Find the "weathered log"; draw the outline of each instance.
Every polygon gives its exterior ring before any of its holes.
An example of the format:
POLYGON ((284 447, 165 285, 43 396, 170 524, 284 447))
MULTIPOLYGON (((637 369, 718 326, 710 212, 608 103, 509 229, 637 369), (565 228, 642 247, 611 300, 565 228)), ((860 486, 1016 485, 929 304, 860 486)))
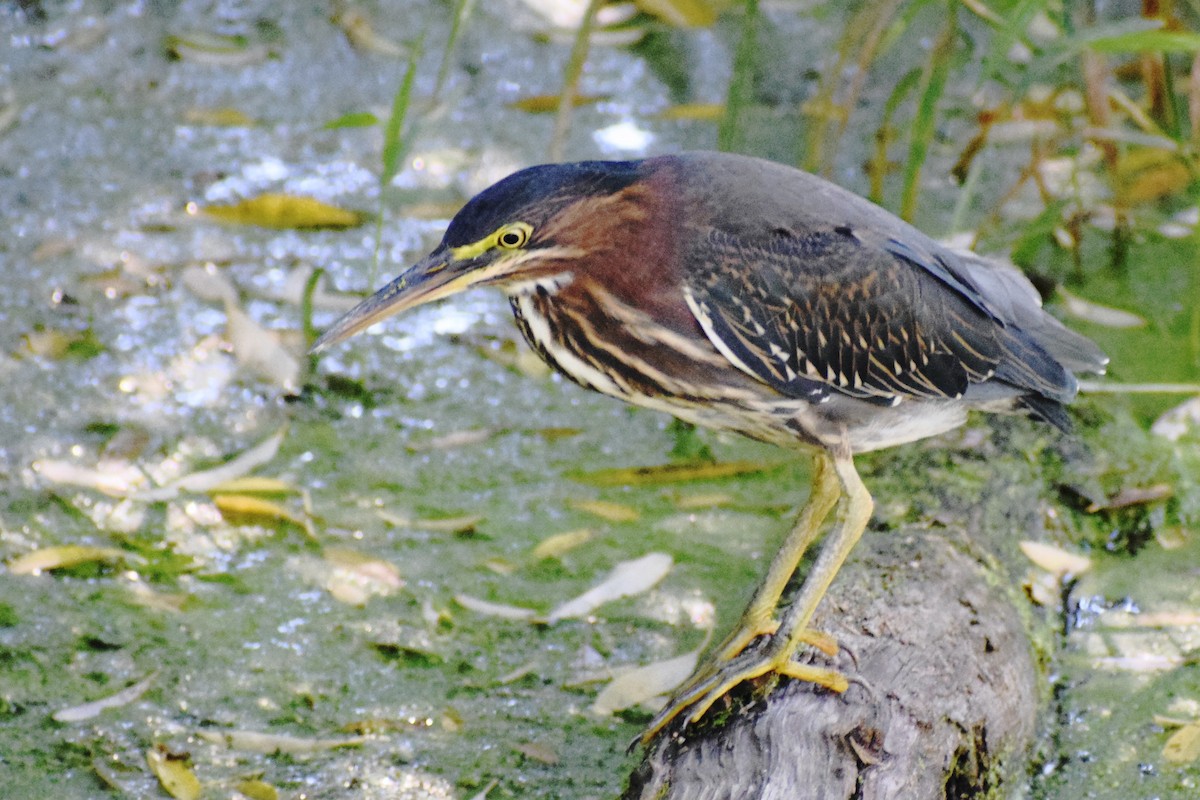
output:
POLYGON ((652 744, 631 780, 624 798, 686 800, 785 798, 792 800, 932 800, 1005 796, 1026 773, 1042 692, 1028 628, 1031 616, 1012 591, 1012 571, 978 552, 965 535, 953 529, 907 530, 865 537, 820 607, 814 627, 835 634, 843 649, 831 664, 855 681, 841 696, 802 682, 782 680, 773 688, 765 684, 735 690, 724 710, 716 707, 698 724, 670 729, 652 744))

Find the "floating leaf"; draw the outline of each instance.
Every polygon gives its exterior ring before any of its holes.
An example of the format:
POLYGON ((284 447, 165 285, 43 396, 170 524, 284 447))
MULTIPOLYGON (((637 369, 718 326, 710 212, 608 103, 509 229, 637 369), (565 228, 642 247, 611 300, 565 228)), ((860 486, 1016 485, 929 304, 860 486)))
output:
POLYGON ((213 486, 208 490, 212 494, 253 494, 286 495, 300 493, 301 489, 295 485, 276 478, 253 476, 246 476, 223 482, 213 486))
POLYGON ((1145 319, 1131 312, 1095 303, 1080 297, 1059 286, 1058 293, 1063 303, 1063 307, 1067 314, 1078 319, 1113 329, 1127 329, 1144 327, 1147 323, 1145 319))
POLYGON ((719 480, 741 475, 758 473, 775 468, 777 464, 747 461, 734 461, 715 463, 692 463, 670 464, 642 467, 604 469, 571 475, 573 480, 595 486, 636 486, 704 480, 719 480))
POLYGON ((689 103, 673 105, 659 112, 656 116, 661 119, 668 120, 688 120, 692 121, 719 122, 725 114, 725 105, 717 103, 689 103))
POLYGON ((216 34, 202 31, 193 31, 182 34, 166 36, 164 46, 168 55, 179 60, 215 66, 242 66, 263 62, 269 55, 269 49, 263 43, 252 43, 246 36, 216 34))
POLYGON ((1151 503, 1166 499, 1173 495, 1173 486, 1163 483, 1143 487, 1125 487, 1103 502, 1093 502, 1085 509, 1089 513, 1095 513, 1102 510, 1113 510, 1151 503))
POLYGON ((538 559, 557 558, 589 541, 593 538, 593 532, 587 529, 580 529, 552 535, 541 541, 533 550, 534 557, 538 559))
MULTIPOLYGON (((507 104, 509 108, 533 114, 546 114, 558 112, 561 101, 560 95, 542 94, 518 99, 507 104)), ((606 101, 610 99, 610 95, 577 95, 572 98, 572 106, 578 107, 606 101)))
POLYGON ((250 127, 256 125, 256 120, 238 109, 229 107, 220 108, 189 108, 183 112, 183 120, 186 124, 219 127, 250 127))
POLYGON ((151 771, 158 779, 162 787, 170 796, 179 800, 197 800, 200 796, 202 789, 200 782, 188 765, 187 757, 173 754, 160 746, 146 751, 147 763, 151 771))
POLYGON ((333 568, 325 579, 325 587, 336 600, 352 605, 362 606, 373 596, 386 596, 394 593, 405 585, 397 567, 389 562, 347 548, 329 547, 324 552, 324 560, 333 568))
POLYGON ((238 792, 250 800, 278 800, 279 796, 279 792, 273 785, 258 779, 240 781, 235 787, 238 792))
POLYGON ((465 534, 473 532, 479 523, 483 521, 484 517, 480 515, 463 515, 440 518, 415 519, 393 514, 380 510, 377 515, 385 522, 398 528, 420 530, 437 533, 465 534))
POLYGON ((713 0, 634 0, 638 9, 676 27, 707 27, 713 25, 717 20, 719 9, 729 3, 713 0))
POLYGON ((323 125, 323 128, 328 129, 352 128, 361 127, 370 127, 379 124, 380 120, 377 116, 369 112, 351 112, 328 122, 323 125))
POLYGON ((63 460, 53 459, 41 459, 32 464, 33 471, 52 483, 90 488, 111 496, 121 497, 127 495, 147 482, 147 478, 141 470, 133 465, 117 461, 102 461, 94 468, 84 466, 63 460))
POLYGON ((137 493, 133 498, 142 501, 153 502, 173 499, 181 492, 207 492, 223 483, 242 477, 258 467, 272 460, 277 453, 287 430, 281 430, 222 465, 208 470, 197 471, 182 477, 160 488, 137 493))
POLYGON ((281 505, 254 495, 238 494, 213 494, 212 499, 216 507, 227 520, 275 523, 285 522, 302 528, 306 527, 307 521, 281 505))
POLYGON ((230 205, 216 205, 205 207, 203 212, 223 221, 235 224, 250 225, 274 229, 316 229, 329 228, 338 229, 356 227, 365 221, 366 215, 360 212, 343 209, 309 197, 275 193, 268 193, 230 205))
POLYGON ((595 714, 605 716, 639 705, 668 693, 683 683, 695 669, 699 651, 693 651, 683 655, 633 668, 619 674, 597 694, 589 710, 595 714))
POLYGON ((1168 739, 1163 748, 1162 754, 1165 761, 1174 764, 1188 764, 1194 762, 1200 755, 1200 723, 1190 723, 1175 731, 1168 739))
POLYGON ((600 606, 611 601, 645 592, 662 580, 670 570, 673 563, 671 556, 663 553, 651 553, 638 559, 618 563, 603 581, 577 597, 562 604, 550 612, 546 620, 550 624, 562 619, 584 617, 600 606))
POLYGON ((735 499, 730 493, 712 492, 680 496, 675 501, 678 509, 687 510, 718 507, 732 503, 735 499))
POLYGON ((1200 427, 1200 396, 1192 398, 1162 414, 1151 426, 1151 432, 1172 442, 1177 441, 1189 431, 1200 427))
POLYGON ((370 18, 357 8, 343 7, 334 14, 331 21, 345 33, 347 39, 354 48, 363 52, 398 58, 407 55, 407 48, 377 33, 370 18))
POLYGON ((531 620, 536 616, 536 612, 532 609, 490 602, 464 594, 456 594, 453 599, 457 604, 466 609, 482 615, 520 621, 531 620))
POLYGON ((532 742, 525 742, 514 745, 513 749, 517 752, 537 762, 553 766, 558 764, 561 759, 555 750, 548 745, 532 742))
POLYGON ((67 331, 43 328, 25 334, 24 338, 27 348, 33 355, 55 361, 69 359, 82 361, 90 359, 102 353, 104 349, 102 344, 91 329, 80 331, 67 331))
POLYGON ((623 523, 637 521, 640 517, 640 512, 628 505, 602 500, 572 500, 567 504, 574 509, 588 513, 610 522, 623 523))
POLYGON ((359 736, 335 738, 305 738, 279 734, 271 734, 252 731, 237 730, 221 732, 205 730, 196 732, 197 737, 209 742, 223 745, 231 749, 260 753, 302 755, 340 748, 360 746, 368 741, 367 737, 359 736))
POLYGON ((1085 556, 1074 554, 1055 546, 1043 543, 1031 541, 1021 541, 1019 546, 1024 555, 1038 567, 1061 579, 1065 575, 1080 575, 1087 571, 1091 568, 1091 560, 1085 556))
POLYGON ((146 563, 145 559, 135 553, 117 548, 79 545, 65 545, 43 548, 18 557, 9 562, 7 566, 10 573, 16 575, 36 575, 48 571, 72 567, 87 563, 98 562, 106 563, 124 561, 131 561, 137 563, 146 563))
POLYGON ((112 695, 75 706, 62 709, 52 714, 52 719, 61 723, 70 723, 83 721, 94 718, 107 709, 122 707, 136 700, 144 694, 152 685, 157 674, 156 672, 112 695))

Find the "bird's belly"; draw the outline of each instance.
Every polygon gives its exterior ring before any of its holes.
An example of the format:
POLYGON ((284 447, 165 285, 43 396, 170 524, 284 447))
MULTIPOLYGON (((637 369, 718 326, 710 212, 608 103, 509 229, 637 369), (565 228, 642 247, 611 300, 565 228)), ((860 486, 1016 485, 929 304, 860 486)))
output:
MULTIPOLYGON (((528 343, 550 366, 581 386, 639 406, 665 412, 699 426, 739 433, 754 439, 786 447, 817 447, 835 449, 848 445, 851 452, 867 452, 921 439, 957 427, 966 420, 966 406, 959 401, 908 399, 892 408, 835 393, 818 402, 785 396, 727 364, 707 373, 702 381, 672 369, 666 353, 674 351, 664 342, 655 348, 653 331, 643 328, 636 344, 622 349, 621 357, 593 343, 587 348, 553 333, 568 326, 553 326, 533 296, 516 295, 510 299, 519 326, 528 343), (625 358, 637 358, 636 369, 621 367, 625 358)), ((663 337, 677 336, 663 332, 663 337)))

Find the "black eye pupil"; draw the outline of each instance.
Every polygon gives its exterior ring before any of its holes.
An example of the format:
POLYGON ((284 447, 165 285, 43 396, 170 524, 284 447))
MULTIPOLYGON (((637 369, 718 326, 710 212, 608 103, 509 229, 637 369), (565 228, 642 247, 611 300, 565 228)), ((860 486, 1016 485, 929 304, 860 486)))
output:
POLYGON ((503 234, 500 240, 503 245, 511 247, 514 247, 520 244, 522 238, 519 233, 511 231, 503 234))

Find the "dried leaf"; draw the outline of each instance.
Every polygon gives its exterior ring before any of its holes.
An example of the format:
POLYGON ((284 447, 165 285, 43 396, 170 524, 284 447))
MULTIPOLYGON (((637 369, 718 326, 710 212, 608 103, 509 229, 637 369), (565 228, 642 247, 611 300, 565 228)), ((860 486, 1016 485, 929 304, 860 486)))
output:
POLYGON ((210 494, 255 494, 284 495, 301 493, 300 487, 277 478, 253 476, 246 476, 226 481, 211 487, 209 491, 210 494))
POLYGON ((279 792, 273 785, 257 779, 252 779, 239 782, 236 784, 235 789, 249 800, 278 800, 279 796, 279 792))
POLYGON ((580 529, 556 534, 548 537, 533 548, 533 556, 538 559, 557 558, 589 541, 593 538, 593 532, 587 529, 580 529))
POLYGON ((145 678, 109 696, 78 705, 62 709, 52 714, 52 719, 61 723, 70 723, 84 721, 94 718, 107 709, 121 707, 133 702, 143 695, 152 685, 158 673, 154 672, 145 678))
POLYGON ((236 494, 214 494, 211 499, 224 518, 236 522, 249 520, 259 522, 275 523, 286 522, 304 529, 308 522, 281 505, 254 495, 236 494))
MULTIPOLYGON (((553 95, 546 94, 526 97, 508 103, 508 108, 534 114, 545 114, 557 112, 561 101, 560 95, 553 95)), ((606 101, 610 99, 610 95, 577 95, 572 98, 572 106, 577 107, 606 101)))
POLYGON ((231 749, 268 754, 276 753, 297 755, 308 754, 339 748, 360 746, 368 741, 367 737, 359 736, 335 738, 305 738, 279 734, 271 734, 252 731, 236 730, 221 732, 205 730, 196 732, 196 736, 212 743, 221 744, 231 749))
POLYGON ((270 51, 265 44, 252 42, 244 36, 219 34, 202 31, 193 31, 185 33, 167 36, 164 43, 165 50, 171 57, 184 61, 213 66, 245 66, 263 62, 269 57, 270 51))
POLYGON ((333 568, 325 578, 324 585, 333 597, 341 602, 358 606, 364 605, 372 596, 386 596, 394 593, 405 585, 397 567, 392 563, 345 548, 331 547, 324 550, 324 560, 333 568))
POLYGON ((1194 762, 1200 755, 1200 724, 1192 723, 1183 726, 1169 737, 1163 748, 1162 754, 1165 761, 1174 764, 1188 764, 1194 762))
POLYGON ((220 127, 253 127, 257 121, 237 108, 222 107, 220 108, 188 108, 183 113, 183 121, 188 124, 194 125, 220 127))
POLYGON ((550 612, 545 621, 552 624, 561 619, 584 617, 600 606, 611 601, 645 592, 662 580, 670 570, 673 563, 671 556, 663 553, 651 553, 638 559, 618 563, 603 581, 577 597, 562 604, 550 612))
POLYGON ((330 20, 345 33, 347 39, 354 48, 362 52, 371 53, 396 58, 403 58, 409 53, 405 47, 377 33, 369 17, 357 8, 341 8, 330 20))
POLYGON ((1078 576, 1089 570, 1091 566, 1091 560, 1085 556, 1072 553, 1055 546, 1043 543, 1031 541, 1021 541, 1018 546, 1028 559, 1040 568, 1054 575, 1060 579, 1066 575, 1078 576))
POLYGON ((598 693, 590 707, 592 713, 605 716, 642 704, 668 693, 683 683, 695 669, 699 651, 693 651, 673 658, 644 665, 620 673, 598 693))
POLYGON ((497 429, 481 428, 455 431, 430 439, 424 442, 410 444, 408 449, 414 452, 433 450, 445 450, 474 445, 484 442, 498 433, 497 429))
POLYGON ((1162 414, 1151 426, 1151 432, 1172 442, 1177 441, 1190 430, 1200 427, 1200 396, 1192 398, 1162 414))
POLYGON ((182 477, 160 488, 132 494, 133 499, 148 502, 154 502, 173 499, 182 492, 207 492, 224 483, 244 476, 258 467, 271 461, 277 453, 286 433, 286 428, 276 433, 222 465, 208 470, 198 471, 182 477))
POLYGON ((464 594, 457 594, 454 598, 456 603, 466 609, 482 615, 520 621, 532 620, 536 615, 536 611, 526 608, 490 602, 464 594))
POLYGON ((670 25, 677 27, 707 27, 713 25, 717 20, 719 8, 728 4, 711 0, 635 0, 635 4, 641 11, 654 16, 670 25))
POLYGON ((36 575, 48 571, 76 566, 93 562, 110 562, 129 561, 140 564, 145 564, 147 560, 135 553, 117 548, 79 545, 63 545, 44 548, 20 556, 7 563, 9 573, 16 575, 36 575))
POLYGON ((148 749, 145 756, 150 770, 158 779, 160 784, 167 793, 178 800, 197 800, 200 796, 202 789, 200 782, 188 765, 186 757, 177 756, 160 747, 148 749))
POLYGON ((525 742, 514 745, 513 749, 525 756, 535 761, 552 766, 558 764, 561 759, 555 750, 547 745, 533 742, 525 742))
POLYGON ((655 466, 628 468, 605 469, 571 475, 574 480, 594 486, 637 486, 703 480, 719 480, 742 475, 758 473, 775 468, 776 464, 753 461, 732 461, 734 462, 668 464, 655 466))
POLYGON ((687 510, 718 507, 732 503, 735 498, 728 493, 714 492, 680 496, 676 500, 676 507, 682 510, 687 510))
POLYGON ((1143 505, 1166 499, 1172 496, 1173 488, 1168 484, 1159 484, 1143 487, 1125 487, 1102 503, 1096 502, 1090 504, 1085 510, 1089 513, 1095 513, 1102 510, 1114 510, 1139 505, 1143 505))
POLYGON ((608 521, 620 523, 637 521, 640 517, 640 512, 630 506, 609 501, 597 500, 572 500, 567 504, 574 509, 588 513, 608 521))
POLYGON ((1088 301, 1059 286, 1058 293, 1062 300, 1064 312, 1077 319, 1113 329, 1127 329, 1145 327, 1147 321, 1134 313, 1088 301))
POLYGON ((83 466, 69 461, 54 459, 42 459, 32 463, 32 470, 47 480, 57 484, 76 486, 92 489, 114 497, 126 496, 147 482, 145 474, 137 467, 122 461, 100 461, 95 468, 83 466))
POLYGON ((465 534, 474 531, 480 522, 484 520, 483 515, 463 515, 440 518, 428 518, 418 519, 405 517, 381 510, 376 513, 383 521, 397 528, 421 530, 436 533, 465 534))
POLYGON ((314 198, 277 193, 268 193, 230 205, 215 205, 204 207, 204 213, 228 223, 278 229, 319 229, 328 228, 339 229, 355 227, 363 223, 368 216, 363 213, 344 209, 319 201, 314 198))
POLYGON ((669 120, 682 120, 716 122, 720 121, 725 112, 725 104, 711 103, 689 103, 670 106, 656 114, 660 119, 669 120))

